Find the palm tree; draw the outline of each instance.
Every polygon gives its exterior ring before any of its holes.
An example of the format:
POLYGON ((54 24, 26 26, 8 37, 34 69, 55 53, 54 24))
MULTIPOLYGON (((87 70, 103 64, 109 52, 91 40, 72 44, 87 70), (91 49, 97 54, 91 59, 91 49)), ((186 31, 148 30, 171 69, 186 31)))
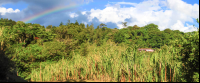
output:
POLYGON ((125 29, 127 26, 127 22, 122 22, 122 24, 124 27, 125 29))

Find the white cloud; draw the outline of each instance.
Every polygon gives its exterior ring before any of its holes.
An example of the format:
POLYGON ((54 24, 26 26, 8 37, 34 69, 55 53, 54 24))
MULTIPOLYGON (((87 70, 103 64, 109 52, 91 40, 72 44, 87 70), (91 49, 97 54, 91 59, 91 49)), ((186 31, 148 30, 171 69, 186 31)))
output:
POLYGON ((7 13, 17 13, 21 11, 18 9, 12 10, 14 9, 10 8, 7 9, 3 7, 0 7, 0 11, 1 15, 5 15, 7 13))
POLYGON ((190 4, 186 4, 188 3, 181 1, 183 0, 167 0, 167 5, 170 9, 178 11, 187 15, 193 18, 199 18, 199 5, 197 4, 192 5, 190 4))
POLYGON ((78 17, 78 14, 74 13, 71 13, 69 14, 71 18, 78 17))
POLYGON ((82 15, 84 15, 86 14, 86 11, 84 11, 80 13, 82 13, 82 15))
POLYGON ((180 20, 176 20, 178 21, 173 25, 171 26, 172 28, 172 30, 178 30, 183 31, 187 29, 188 28, 184 27, 184 25, 180 20))
POLYGON ((198 30, 194 27, 192 26, 194 25, 190 25, 186 23, 186 28, 184 25, 180 20, 176 20, 178 21, 173 25, 171 26, 172 28, 172 30, 178 30, 184 32, 190 32, 198 30))
POLYGON ((127 25, 130 26, 137 25, 141 27, 142 26, 144 26, 150 23, 154 23, 154 24, 158 25, 160 30, 163 30, 167 28, 171 28, 172 30, 177 29, 181 31, 188 32, 186 31, 196 30, 191 28, 192 25, 186 25, 188 26, 184 27, 185 22, 193 22, 193 19, 199 18, 199 5, 196 4, 192 5, 186 3, 180 0, 170 0, 166 1, 162 0, 147 0, 149 1, 144 1, 140 3, 122 2, 115 2, 113 6, 111 3, 113 2, 108 2, 110 3, 106 5, 106 8, 101 10, 99 9, 92 9, 88 12, 92 13, 87 17, 90 23, 95 16, 100 22, 105 23, 109 22, 116 23, 117 25, 120 29, 123 28, 121 22, 125 21, 125 19, 130 19, 127 25), (133 7, 122 8, 119 6, 123 4, 124 5, 132 5, 133 7))

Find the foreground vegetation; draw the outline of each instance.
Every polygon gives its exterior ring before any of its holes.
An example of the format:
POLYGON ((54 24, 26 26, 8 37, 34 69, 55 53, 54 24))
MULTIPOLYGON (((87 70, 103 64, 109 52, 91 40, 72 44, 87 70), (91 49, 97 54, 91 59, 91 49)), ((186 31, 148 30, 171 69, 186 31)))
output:
POLYGON ((57 27, 50 25, 45 28, 45 27, 38 24, 32 24, 30 23, 26 24, 20 21, 16 22, 8 19, 0 19, 0 42, 1 40, 0 63, 1 66, 0 71, 2 79, 6 76, 6 73, 13 73, 17 69, 17 75, 29 81, 41 81, 45 82, 50 81, 65 81, 69 79, 80 80, 112 81, 115 82, 121 81, 132 82, 199 82, 199 30, 193 32, 185 33, 175 30, 165 29, 164 31, 160 31, 157 25, 153 24, 149 24, 143 27, 133 26, 126 26, 126 22, 123 23, 124 27, 128 27, 123 29, 113 29, 107 28, 105 24, 100 24, 95 30, 93 25, 88 25, 80 24, 76 21, 75 23, 70 23, 70 21, 65 25, 62 23, 57 27), (138 52, 137 48, 154 48, 156 51, 152 53, 146 52, 138 52))

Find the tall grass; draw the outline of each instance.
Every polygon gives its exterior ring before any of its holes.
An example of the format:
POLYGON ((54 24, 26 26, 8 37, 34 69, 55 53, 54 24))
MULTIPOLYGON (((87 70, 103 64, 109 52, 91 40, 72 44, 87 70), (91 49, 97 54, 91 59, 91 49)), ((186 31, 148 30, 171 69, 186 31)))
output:
POLYGON ((71 60, 67 60, 63 59, 57 62, 49 64, 45 62, 41 63, 41 67, 37 69, 33 69, 31 75, 31 81, 55 81, 71 79, 97 80, 111 82, 109 81, 118 82, 118 81, 125 82, 170 82, 168 81, 175 82, 180 81, 179 78, 181 76, 181 72, 179 70, 181 65, 182 65, 180 61, 175 58, 178 58, 178 52, 172 47, 166 47, 162 49, 156 51, 152 53, 144 52, 138 52, 136 46, 131 47, 125 46, 117 46, 112 42, 108 42, 108 43, 102 46, 97 48, 95 44, 91 45, 89 45, 87 49, 89 52, 87 57, 83 56, 80 55, 80 52, 73 52, 73 59, 71 60))

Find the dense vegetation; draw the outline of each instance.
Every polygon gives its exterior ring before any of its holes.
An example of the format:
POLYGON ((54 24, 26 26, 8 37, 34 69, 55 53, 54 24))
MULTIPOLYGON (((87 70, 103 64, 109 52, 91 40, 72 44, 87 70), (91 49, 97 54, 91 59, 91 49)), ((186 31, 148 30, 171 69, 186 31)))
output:
MULTIPOLYGON (((0 50, 0 78, 3 79, 8 72, 13 72, 17 70, 17 74, 23 78, 30 81, 50 81, 55 80, 78 79, 90 79, 104 81, 141 81, 150 82, 157 81, 165 82, 163 81, 184 82, 199 82, 199 29, 196 31, 185 33, 175 30, 165 29, 164 31, 160 31, 157 25, 152 23, 142 27, 138 27, 137 25, 127 27, 126 22, 121 23, 127 28, 120 29, 116 29, 107 28, 105 24, 102 23, 94 29, 93 24, 85 26, 83 23, 70 23, 70 21, 65 25, 61 22, 58 27, 50 25, 45 28, 39 24, 24 23, 20 21, 16 22, 8 19, 0 19, 0 43, 1 41, 0 50), (152 48, 156 50, 154 53, 139 52, 137 51, 138 48, 152 48)), ((199 23, 198 18, 197 21, 199 23)))

